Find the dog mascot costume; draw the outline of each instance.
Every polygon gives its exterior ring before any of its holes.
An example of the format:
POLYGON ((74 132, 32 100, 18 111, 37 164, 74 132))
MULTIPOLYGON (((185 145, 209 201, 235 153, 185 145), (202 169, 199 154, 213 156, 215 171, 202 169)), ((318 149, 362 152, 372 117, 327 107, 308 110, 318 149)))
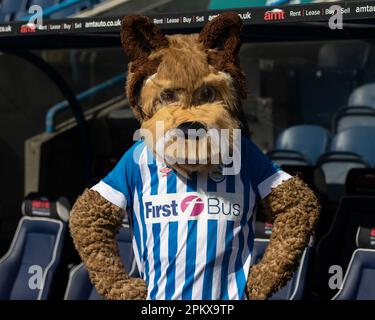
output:
MULTIPOLYGON (((124 18, 121 29, 122 45, 130 60, 126 88, 128 100, 143 130, 151 133, 135 143, 108 175, 90 190, 86 189, 76 202, 71 212, 70 229, 76 247, 98 292, 108 299, 266 299, 285 284, 297 267, 302 253, 312 234, 319 212, 319 205, 313 192, 297 177, 292 177, 272 164, 246 136, 243 121, 241 101, 246 95, 245 78, 239 66, 237 55, 240 47, 241 20, 236 13, 224 13, 209 22, 199 34, 179 35, 165 35, 145 16, 129 16, 124 18), (204 153, 196 144, 186 155, 175 148, 160 156, 157 141, 175 128, 183 132, 183 146, 191 147, 193 139, 186 134, 191 130, 226 130, 232 145, 235 140, 234 131, 242 129, 239 146, 240 168, 236 173, 224 175, 222 170, 229 164, 213 163, 212 156, 216 151, 207 134, 200 140, 207 142, 209 152, 204 153), (259 201, 273 220, 273 231, 269 245, 261 261, 250 268, 250 263, 254 237, 255 212, 259 201), (141 278, 129 277, 121 260, 115 237, 126 211, 129 215, 133 232, 133 248, 141 278), (171 162, 172 156, 186 161, 171 162), (194 159, 207 160, 196 163, 190 160, 194 159)), ((170 138, 163 146, 173 143, 176 139, 170 138)))

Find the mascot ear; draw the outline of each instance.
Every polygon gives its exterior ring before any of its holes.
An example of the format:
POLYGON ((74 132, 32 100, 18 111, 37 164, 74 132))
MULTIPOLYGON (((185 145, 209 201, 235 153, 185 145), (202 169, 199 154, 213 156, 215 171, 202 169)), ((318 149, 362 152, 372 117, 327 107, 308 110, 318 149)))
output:
POLYGON ((168 46, 168 40, 149 18, 141 15, 131 15, 123 18, 121 28, 121 40, 123 49, 131 61, 142 60, 148 57, 151 52, 168 46))
POLYGON ((199 35, 199 39, 203 44, 206 49, 215 49, 224 53, 225 57, 231 61, 235 60, 240 48, 241 44, 241 37, 240 37, 242 26, 242 21, 240 17, 235 12, 231 12, 221 14, 208 23, 202 30, 199 35))

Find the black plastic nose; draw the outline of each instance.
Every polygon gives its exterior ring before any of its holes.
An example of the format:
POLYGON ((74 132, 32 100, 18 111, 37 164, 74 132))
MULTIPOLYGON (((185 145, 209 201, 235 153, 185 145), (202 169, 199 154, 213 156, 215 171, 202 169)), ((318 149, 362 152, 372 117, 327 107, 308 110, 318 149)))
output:
POLYGON ((188 134, 188 130, 190 129, 197 130, 202 129, 206 129, 206 127, 203 123, 195 121, 193 122, 185 122, 179 125, 177 128, 178 129, 182 130, 185 134, 186 135, 188 134))

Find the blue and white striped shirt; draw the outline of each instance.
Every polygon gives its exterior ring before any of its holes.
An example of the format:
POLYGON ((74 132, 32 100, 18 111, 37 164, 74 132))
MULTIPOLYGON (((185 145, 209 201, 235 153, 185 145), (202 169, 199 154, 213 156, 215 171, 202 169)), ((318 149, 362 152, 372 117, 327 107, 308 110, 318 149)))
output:
POLYGON ((97 191, 106 199, 116 205, 131 212, 133 235, 133 248, 140 273, 148 285, 148 299, 245 299, 246 280, 249 272, 254 236, 255 211, 258 200, 267 196, 273 188, 291 177, 271 163, 254 144, 246 138, 242 138, 241 149, 242 166, 239 174, 224 176, 220 175, 195 174, 187 179, 156 160, 151 152, 142 141, 137 142, 123 157, 114 169, 103 180, 92 188, 97 191))

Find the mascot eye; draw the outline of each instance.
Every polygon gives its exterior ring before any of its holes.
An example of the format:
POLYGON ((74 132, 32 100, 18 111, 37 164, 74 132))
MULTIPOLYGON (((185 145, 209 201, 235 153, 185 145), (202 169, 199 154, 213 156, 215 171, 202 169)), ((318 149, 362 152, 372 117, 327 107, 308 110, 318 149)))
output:
POLYGON ((160 99, 163 104, 170 104, 175 102, 178 101, 178 97, 179 99, 177 92, 173 90, 166 90, 162 92, 160 96, 160 99))
POLYGON ((204 86, 199 89, 198 90, 196 96, 196 100, 201 103, 213 102, 216 98, 217 97, 217 93, 216 89, 210 86, 204 86))

